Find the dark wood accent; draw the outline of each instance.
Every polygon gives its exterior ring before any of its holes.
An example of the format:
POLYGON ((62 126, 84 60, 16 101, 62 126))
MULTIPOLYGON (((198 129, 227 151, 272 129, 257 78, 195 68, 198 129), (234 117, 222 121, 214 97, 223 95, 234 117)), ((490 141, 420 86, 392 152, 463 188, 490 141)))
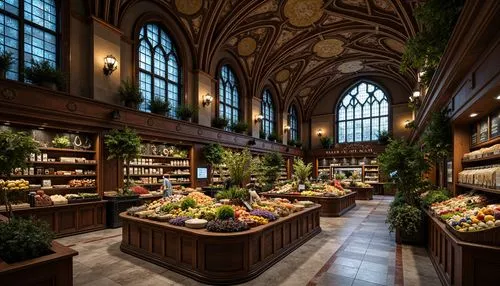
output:
POLYGON ((106 225, 105 202, 107 201, 94 201, 90 202, 85 202, 43 207, 36 207, 14 210, 14 216, 29 217, 33 216, 36 218, 48 223, 52 231, 55 231, 57 237, 72 235, 92 231, 104 229, 106 225))
POLYGON ((234 233, 215 233, 209 232, 205 229, 198 230, 175 226, 150 220, 133 217, 124 213, 120 214, 123 222, 123 235, 121 250, 126 253, 130 254, 180 273, 198 281, 210 284, 224 284, 229 285, 241 283, 255 278, 321 231, 319 220, 320 206, 316 205, 303 211, 288 216, 266 225, 255 227, 247 231, 234 233))
POLYGON ((455 185, 458 187, 460 187, 473 190, 477 190, 490 193, 496 194, 500 194, 500 189, 496 189, 483 187, 474 185, 458 183, 455 185))
POLYGON ((500 257, 500 246, 490 246, 473 243, 465 242, 457 238, 446 228, 445 224, 427 212, 428 220, 428 248, 429 256, 434 266, 443 285, 454 285, 459 286, 464 285, 496 285, 500 279, 500 262, 497 257, 500 257))
POLYGON ((297 195, 289 194, 283 194, 263 193, 259 194, 265 197, 280 198, 285 198, 293 202, 296 200, 311 201, 322 206, 320 212, 320 216, 327 217, 337 217, 341 216, 348 211, 356 206, 355 198, 357 193, 353 192, 352 193, 339 197, 313 197, 297 195))
POLYGON ((348 187, 349 190, 356 192, 356 200, 372 200, 373 198, 373 193, 374 187, 366 188, 348 187))
POLYGON ((27 286, 54 285, 73 285, 73 256, 78 255, 78 252, 68 247, 66 247, 56 242, 52 242, 52 254, 25 261, 9 264, 0 259, 0 280, 3 285, 23 285, 27 286))

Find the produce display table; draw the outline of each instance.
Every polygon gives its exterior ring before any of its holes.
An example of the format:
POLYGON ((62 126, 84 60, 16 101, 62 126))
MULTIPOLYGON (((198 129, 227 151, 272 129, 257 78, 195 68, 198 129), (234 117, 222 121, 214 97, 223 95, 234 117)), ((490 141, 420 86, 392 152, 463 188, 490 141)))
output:
POLYGON ((426 211, 428 220, 428 250, 430 258, 434 266, 443 285, 455 285, 459 286, 464 285, 497 285, 500 280, 500 243, 496 246, 491 246, 467 242, 459 239, 448 229, 445 224, 431 214, 430 212, 426 211))
POLYGON ((372 200, 373 198, 373 192, 374 188, 372 187, 367 188, 351 187, 346 188, 349 189, 354 192, 356 192, 356 200, 372 200))
POLYGON ((210 232, 205 229, 193 229, 175 226, 169 224, 131 216, 124 212, 120 214, 123 224, 121 250, 126 253, 130 254, 180 273, 201 282, 211 284, 236 284, 251 280, 265 271, 315 235, 321 232, 319 215, 321 206, 317 205, 261 226, 254 227, 247 231, 230 233, 220 233, 210 232))
POLYGON ((327 217, 337 217, 341 216, 348 211, 356 206, 355 197, 356 199, 356 192, 352 192, 344 196, 339 197, 327 196, 320 197, 318 196, 303 196, 296 194, 286 194, 266 193, 262 193, 258 194, 265 197, 276 198, 285 198, 293 202, 293 201, 297 200, 302 201, 311 201, 317 204, 320 204, 321 206, 320 216, 327 217))

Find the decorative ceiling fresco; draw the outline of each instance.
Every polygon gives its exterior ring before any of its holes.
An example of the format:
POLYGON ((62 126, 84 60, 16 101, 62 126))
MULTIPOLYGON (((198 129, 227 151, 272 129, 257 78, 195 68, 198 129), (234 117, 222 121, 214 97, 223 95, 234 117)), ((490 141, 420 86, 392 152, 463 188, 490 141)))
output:
MULTIPOLYGON (((176 11, 175 16, 182 25, 197 54, 199 69, 208 72, 213 65, 214 55, 222 51, 230 53, 239 61, 248 79, 247 88, 249 93, 259 97, 265 85, 271 83, 276 87, 281 108, 285 108, 292 100, 297 100, 305 114, 313 108, 319 98, 328 94, 332 87, 341 82, 350 78, 369 75, 387 77, 397 81, 410 92, 416 84, 417 78, 415 71, 400 72, 399 67, 405 42, 416 33, 417 28, 412 13, 414 1, 391 0, 187 0, 152 0, 170 11, 176 11)), ((95 0, 91 2, 90 11, 111 24, 119 26, 121 14, 140 0, 95 0)))

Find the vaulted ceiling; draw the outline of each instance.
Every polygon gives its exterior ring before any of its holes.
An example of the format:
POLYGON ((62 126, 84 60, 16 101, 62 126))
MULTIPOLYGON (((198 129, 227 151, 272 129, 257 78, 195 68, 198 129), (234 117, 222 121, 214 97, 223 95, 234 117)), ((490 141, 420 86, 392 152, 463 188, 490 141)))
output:
MULTIPOLYGON (((209 71, 214 55, 222 50, 231 53, 238 59, 248 79, 249 92, 258 96, 264 86, 270 82, 277 88, 282 108, 296 98, 304 111, 310 110, 318 98, 325 95, 336 84, 353 76, 374 75, 389 77, 398 82, 409 90, 416 84, 416 75, 414 71, 400 72, 399 67, 405 41, 416 33, 416 25, 412 15, 412 1, 403 0, 204 0, 153 0, 166 10, 175 12, 175 16, 183 26, 195 50, 197 69, 209 71)), ((126 10, 142 0, 90 0, 90 12, 114 25, 119 26, 122 15, 126 10)))

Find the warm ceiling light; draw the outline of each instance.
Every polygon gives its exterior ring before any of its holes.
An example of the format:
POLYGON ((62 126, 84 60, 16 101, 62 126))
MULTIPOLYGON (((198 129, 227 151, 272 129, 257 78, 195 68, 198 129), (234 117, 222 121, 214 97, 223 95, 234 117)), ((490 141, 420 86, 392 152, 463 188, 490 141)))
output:
POLYGON ((203 102, 202 100, 203 106, 204 107, 209 106, 213 100, 213 96, 209 93, 208 93, 203 96, 203 102))
POLYGON ((117 68, 117 61, 115 57, 111 55, 109 55, 104 58, 104 64, 103 71, 106 76, 108 76, 112 74, 117 68))
POLYGON ((495 97, 497 98, 495 99, 500 100, 500 94, 495 97))
POLYGON ((478 113, 471 113, 469 116, 472 118, 476 117, 477 115, 478 117, 478 113))

